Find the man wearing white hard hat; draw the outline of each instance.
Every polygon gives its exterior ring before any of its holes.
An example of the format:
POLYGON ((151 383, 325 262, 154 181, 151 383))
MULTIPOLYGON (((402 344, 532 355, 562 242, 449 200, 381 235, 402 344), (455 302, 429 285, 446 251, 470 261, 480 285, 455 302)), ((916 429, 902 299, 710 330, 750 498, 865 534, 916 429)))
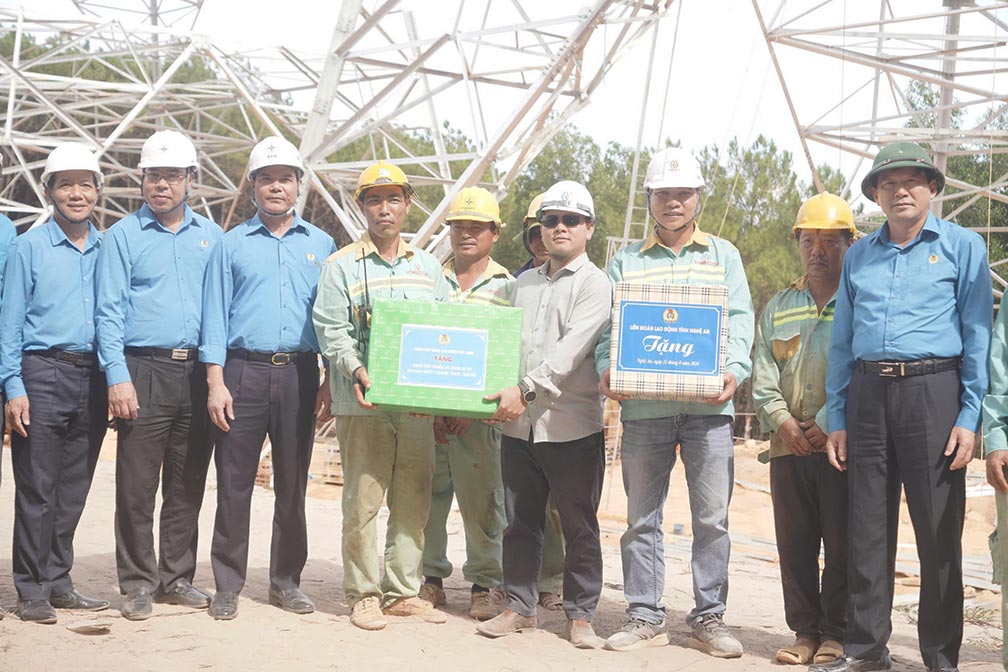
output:
POLYGON ((593 357, 596 342, 609 322, 612 291, 604 273, 589 260, 585 249, 594 232, 594 205, 590 193, 578 182, 560 181, 545 191, 539 217, 550 260, 517 278, 510 302, 523 310, 521 377, 518 383, 487 398, 500 400, 493 419, 504 422, 501 455, 507 521, 503 547, 504 585, 508 595, 507 608, 502 614, 477 626, 477 632, 492 638, 535 627, 539 575, 547 501, 552 496, 559 513, 566 550, 562 605, 567 619, 565 634, 577 648, 599 648, 602 644, 591 624, 602 586, 602 562, 597 515, 605 463, 601 400, 593 357))
POLYGON ((97 266, 96 323, 99 359, 109 387, 109 409, 117 430, 115 535, 117 572, 121 591, 126 597, 121 612, 126 619, 141 620, 151 616, 153 600, 196 608, 207 608, 210 596, 192 585, 196 568, 197 526, 211 451, 205 368, 198 360, 203 276, 211 249, 221 236, 221 228, 186 205, 198 163, 195 148, 189 139, 177 131, 158 131, 145 141, 140 156, 142 207, 113 225, 107 232, 97 266), (159 480, 162 494, 158 553, 154 548, 153 516, 159 480))
POLYGON ((56 609, 102 610, 109 606, 108 600, 85 597, 76 590, 70 575, 74 560, 73 539, 85 503, 106 429, 106 389, 95 352, 94 300, 95 294, 94 269, 102 238, 91 219, 104 183, 96 156, 84 144, 67 143, 56 147, 47 159, 41 181, 52 215, 48 221, 14 240, 7 259, 0 315, 0 371, 7 399, 5 413, 11 430, 11 457, 16 486, 13 555, 13 573, 21 619, 32 622, 56 623, 56 609))
POLYGON ((315 611, 312 601, 300 590, 300 577, 308 554, 305 503, 308 469, 312 452, 316 411, 321 408, 328 417, 330 401, 328 383, 319 386, 318 345, 310 317, 322 263, 336 250, 332 236, 302 219, 295 209, 305 171, 298 148, 284 138, 271 136, 256 144, 250 155, 247 174, 257 214, 228 231, 212 251, 204 283, 200 360, 207 365, 208 404, 211 420, 216 425, 215 459, 217 478, 217 509, 210 557, 217 590, 210 606, 211 617, 226 621, 237 616, 238 596, 244 586, 247 567, 251 499, 264 439, 270 439, 275 499, 270 567, 269 603, 300 615, 315 611))
POLYGON ((628 528, 621 538, 625 596, 628 602, 629 623, 607 640, 606 648, 621 651, 668 643, 663 600, 665 570, 661 522, 671 471, 677 459, 677 444, 685 469, 690 502, 693 539, 691 565, 695 606, 685 619, 692 630, 689 645, 716 657, 733 658, 742 655, 742 646, 723 622, 728 592, 728 562, 729 558, 728 509, 733 483, 733 397, 737 387, 750 375, 754 322, 753 307, 739 252, 730 242, 701 231, 695 224, 705 183, 699 165, 690 153, 677 147, 658 151, 649 164, 645 184, 653 229, 646 239, 619 250, 609 265, 608 274, 613 283, 624 281, 726 286, 728 290, 728 340, 722 393, 716 397, 693 403, 625 399, 609 389, 610 333, 604 333, 595 354, 603 393, 621 402, 623 429, 621 452, 623 482, 628 500, 628 528))

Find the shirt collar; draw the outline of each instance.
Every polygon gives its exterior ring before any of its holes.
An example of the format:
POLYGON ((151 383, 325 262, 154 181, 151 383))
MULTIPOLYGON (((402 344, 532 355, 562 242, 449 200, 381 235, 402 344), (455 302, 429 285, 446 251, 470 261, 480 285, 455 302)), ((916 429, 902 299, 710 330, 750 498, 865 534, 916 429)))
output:
MULTIPOLYGON (((357 243, 359 249, 354 259, 358 261, 372 254, 380 256, 376 246, 370 236, 369 232, 365 231, 357 243)), ((413 247, 400 236, 399 237, 396 258, 404 257, 411 261, 415 251, 413 247)))
MULTIPOLYGON (((815 300, 811 293, 810 289, 808 287, 807 275, 804 274, 791 283, 790 287, 795 290, 805 294, 810 303, 814 304, 815 300)), ((836 299, 837 292, 834 292, 830 299, 827 301, 826 305, 833 303, 836 299)))
MULTIPOLYGON (((590 262, 587 252, 584 252, 562 268, 557 271, 557 273, 567 273, 574 274, 582 267, 590 262)), ((533 270, 546 278, 546 270, 552 262, 551 258, 533 270)))
MULTIPOLYGON (((64 244, 73 248, 79 250, 69 239, 54 217, 51 217, 45 224, 52 246, 64 244)), ((89 220, 89 227, 87 243, 84 250, 86 251, 99 244, 101 235, 89 220)))
MULTIPOLYGON (((506 279, 510 274, 508 270, 491 258, 488 259, 487 267, 479 279, 478 285, 490 279, 497 277, 502 277, 506 279)), ((443 266, 445 276, 451 279, 455 279, 455 258, 451 257, 443 266)))
MULTIPOLYGON (((250 235, 258 233, 264 233, 267 235, 273 235, 262 220, 258 211, 255 215, 246 222, 249 228, 245 235, 250 235)), ((295 232, 307 234, 308 232, 305 222, 297 212, 295 212, 293 221, 287 232, 295 232)))
MULTIPOLYGON (((710 247, 710 234, 700 230, 698 226, 694 225, 694 229, 688 242, 683 246, 684 248, 694 244, 706 247, 710 247)), ((642 245, 641 251, 644 252, 657 245, 670 250, 660 239, 657 235, 655 227, 653 227, 642 245)))
MULTIPOLYGON (((147 203, 144 203, 137 212, 137 217, 142 228, 158 228, 165 231, 169 231, 157 219, 154 212, 147 203)), ((196 217, 192 209, 185 203, 184 208, 182 221, 178 229, 181 230, 189 226, 201 226, 201 222, 196 217)))
MULTIPOLYGON (((927 238, 932 240, 940 236, 940 231, 937 218, 933 213, 929 212, 922 228, 918 234, 908 245, 908 247, 921 239, 927 238)), ((879 229, 875 235, 874 241, 887 245, 892 244, 889 234, 889 225, 888 220, 879 229)))

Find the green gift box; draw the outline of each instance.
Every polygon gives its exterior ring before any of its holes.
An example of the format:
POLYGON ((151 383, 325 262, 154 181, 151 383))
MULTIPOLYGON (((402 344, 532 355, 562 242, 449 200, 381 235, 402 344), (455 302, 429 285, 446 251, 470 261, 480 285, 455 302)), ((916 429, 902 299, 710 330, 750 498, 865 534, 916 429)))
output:
POLYGON ((520 308, 441 302, 427 302, 382 298, 374 300, 369 346, 368 373, 372 383, 366 398, 381 409, 457 417, 490 418, 495 411, 498 403, 484 401, 483 397, 515 384, 519 379, 522 316, 520 308))

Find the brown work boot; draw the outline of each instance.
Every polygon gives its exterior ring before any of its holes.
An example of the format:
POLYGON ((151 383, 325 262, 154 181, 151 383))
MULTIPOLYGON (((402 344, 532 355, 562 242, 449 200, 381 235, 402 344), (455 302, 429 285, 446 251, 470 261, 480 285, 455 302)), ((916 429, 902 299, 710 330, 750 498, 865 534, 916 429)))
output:
POLYGON ((368 596, 359 600, 353 605, 350 620, 352 624, 362 629, 371 631, 383 629, 387 626, 387 621, 380 607, 380 599, 376 596, 368 596))
POLYGON ((487 591, 472 592, 469 613, 471 617, 480 621, 484 621, 496 617, 501 611, 506 601, 506 596, 499 588, 487 591))
POLYGON ((497 638, 527 629, 534 629, 537 625, 537 620, 535 616, 525 617, 510 609, 508 609, 490 620, 479 623, 476 627, 476 632, 490 638, 497 638))
POLYGON ((567 621, 565 632, 569 640, 576 648, 583 649, 601 649, 605 642, 601 638, 597 636, 590 621, 576 619, 572 619, 567 621))
POLYGON ((397 600, 386 607, 382 611, 385 615, 390 616, 416 618, 425 622, 437 624, 441 624, 446 622, 447 618, 445 614, 437 610, 429 603, 417 597, 408 597, 397 600))
POLYGON ((436 607, 446 604, 446 594, 442 586, 426 582, 421 585, 419 590, 418 597, 422 600, 436 607))

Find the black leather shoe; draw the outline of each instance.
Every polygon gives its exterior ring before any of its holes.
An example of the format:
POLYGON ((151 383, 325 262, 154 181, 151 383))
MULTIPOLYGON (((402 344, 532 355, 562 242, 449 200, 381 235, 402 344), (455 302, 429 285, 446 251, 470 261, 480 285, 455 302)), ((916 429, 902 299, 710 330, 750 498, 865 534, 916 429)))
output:
POLYGON ((808 672, 869 672, 887 670, 891 668, 891 658, 887 655, 880 660, 861 659, 848 656, 844 656, 828 663, 809 665, 808 672))
POLYGON ((214 596, 209 606, 208 612, 210 616, 216 620, 231 620, 236 617, 238 609, 238 594, 234 592, 226 592, 218 591, 214 596))
POLYGON ((18 609, 20 617, 23 621, 45 624, 55 624, 58 616, 48 600, 41 599, 39 600, 18 601, 18 609))
POLYGON ((279 607, 286 611, 298 614, 309 614, 314 612, 315 608, 313 602, 298 588, 283 590, 278 590, 270 587, 269 594, 269 601, 271 605, 279 607))
POLYGON ((161 603, 177 605, 189 607, 197 609, 204 609, 208 607, 210 603, 210 596, 202 591, 194 587, 186 580, 182 579, 177 582, 171 590, 167 591, 159 591, 155 597, 155 601, 161 603))
POLYGON ((108 608, 111 605, 109 601, 84 596, 74 589, 67 593, 60 595, 54 595, 50 597, 50 603, 53 608, 58 609, 71 609, 93 611, 100 611, 108 608))
POLYGON ((152 596, 148 588, 142 588, 128 593, 121 609, 122 616, 128 620, 136 621, 148 619, 152 614, 152 596))

